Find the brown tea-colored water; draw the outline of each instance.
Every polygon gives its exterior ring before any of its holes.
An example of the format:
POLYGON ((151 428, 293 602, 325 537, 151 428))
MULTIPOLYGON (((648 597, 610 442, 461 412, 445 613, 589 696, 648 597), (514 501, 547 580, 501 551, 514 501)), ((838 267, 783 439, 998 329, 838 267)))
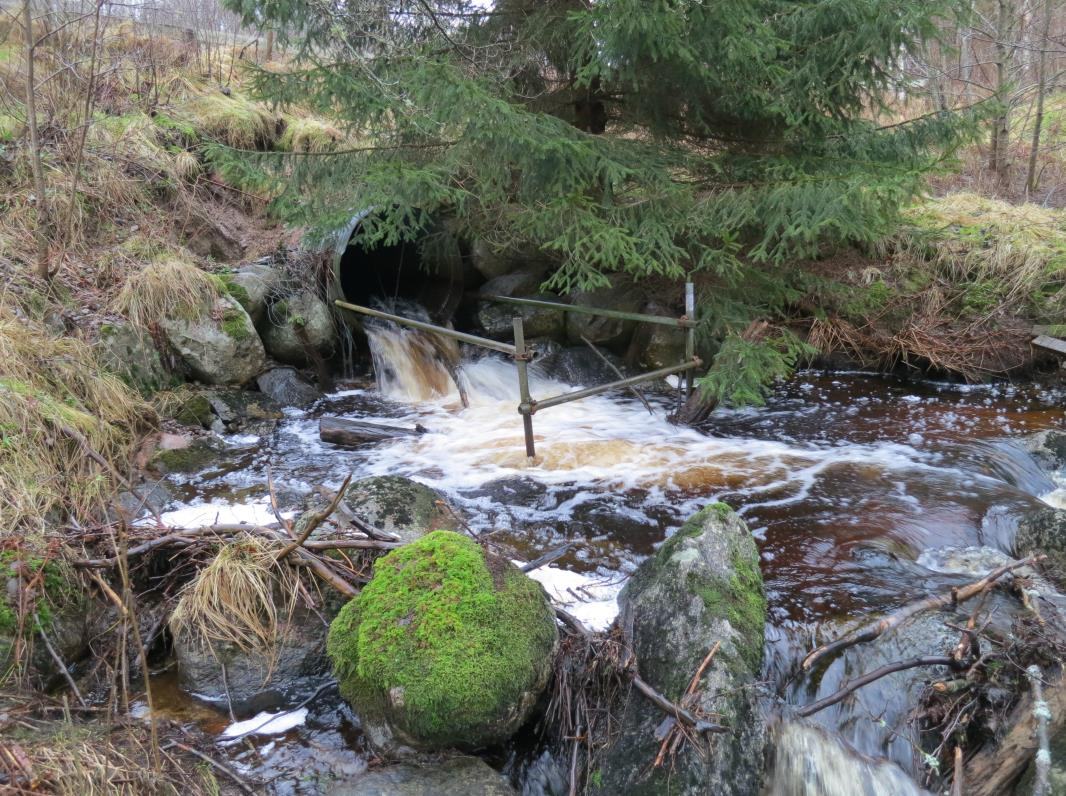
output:
MULTIPOLYGON (((626 396, 599 396, 535 414, 538 458, 531 463, 524 458, 513 365, 491 357, 465 364, 462 373, 471 406, 463 409, 450 376, 442 375, 419 343, 414 367, 395 366, 390 370, 389 399, 372 389, 337 392, 309 413, 293 412, 266 438, 239 438, 231 445, 232 463, 178 484, 183 499, 244 502, 263 498, 268 465, 282 494, 298 495, 319 484, 335 487, 346 477, 400 473, 444 491, 476 531, 492 530, 520 556, 531 558, 566 541, 574 546, 559 566, 616 578, 629 573, 702 504, 721 499, 741 513, 758 541, 770 612, 765 670, 767 702, 802 704, 834 691, 843 679, 905 654, 940 654, 936 627, 849 652, 821 671, 800 673, 797 663, 817 640, 853 621, 984 573, 946 573, 936 564, 949 548, 982 548, 981 556, 1010 553, 1016 518, 1059 488, 1053 473, 1043 472, 1022 442, 1038 430, 1063 427, 1062 393, 1033 387, 948 385, 863 374, 801 374, 774 390, 764 407, 718 411, 702 430, 676 428, 665 420, 671 397, 653 398, 654 414, 626 396), (422 424, 431 433, 356 451, 336 449, 317 440, 317 416, 327 414, 422 424)), ((914 778, 924 774, 906 718, 914 680, 886 678, 880 686, 817 716, 815 721, 861 752, 894 761, 914 778)), ((536 398, 575 388, 536 373, 531 385, 536 398)), ((403 358, 402 340, 389 338, 388 357, 403 358)), ((296 731, 274 744, 301 744, 296 731)))

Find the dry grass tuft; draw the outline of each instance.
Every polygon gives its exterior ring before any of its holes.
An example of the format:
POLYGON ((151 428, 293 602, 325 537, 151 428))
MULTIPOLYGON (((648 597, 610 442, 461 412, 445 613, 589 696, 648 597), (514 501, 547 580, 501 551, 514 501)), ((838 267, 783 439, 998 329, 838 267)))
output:
POLYGON ((142 328, 151 328, 163 317, 194 319, 202 317, 209 312, 220 292, 219 281, 202 270, 185 257, 164 254, 131 273, 126 279, 112 303, 114 309, 142 328))
POLYGON ((24 721, 0 740, 0 772, 13 793, 51 793, 60 796, 203 796, 220 793, 220 784, 211 768, 197 760, 181 759, 169 753, 162 753, 160 771, 153 770, 146 731, 135 728, 101 732, 100 727, 51 722, 37 728, 24 721))
POLYGON ((202 95, 194 98, 181 107, 176 115, 193 126, 203 134, 234 148, 249 149, 270 146, 277 137, 278 118, 263 105, 250 101, 235 92, 229 96, 218 93, 202 95))
POLYGON ((220 547, 216 556, 185 588, 170 619, 170 627, 175 636, 181 635, 208 649, 217 644, 232 645, 246 652, 261 652, 269 657, 276 653, 280 622, 291 616, 299 586, 298 577, 292 568, 275 562, 277 550, 258 537, 243 535, 220 547), (279 610, 278 595, 289 602, 279 610))
POLYGON ((885 244, 902 262, 929 266, 949 285, 985 285, 994 290, 999 305, 1011 306, 1027 300, 1036 291, 1062 284, 1066 275, 1066 212, 1028 204, 1015 205, 970 193, 955 193, 920 204, 906 213, 911 225, 885 244))
POLYGON ((278 149, 282 151, 313 153, 329 152, 338 149, 344 139, 344 135, 338 128, 321 118, 308 116, 300 118, 286 117, 284 130, 278 142, 278 149))
POLYGON ((81 436, 93 450, 122 472, 132 456, 138 440, 157 422, 155 412, 130 388, 100 367, 89 346, 77 339, 56 336, 15 310, 12 304, 0 298, 0 451, 0 534, 33 535, 42 531, 47 521, 63 521, 70 515, 84 522, 98 515, 118 487, 109 471, 91 458, 75 436, 81 436))

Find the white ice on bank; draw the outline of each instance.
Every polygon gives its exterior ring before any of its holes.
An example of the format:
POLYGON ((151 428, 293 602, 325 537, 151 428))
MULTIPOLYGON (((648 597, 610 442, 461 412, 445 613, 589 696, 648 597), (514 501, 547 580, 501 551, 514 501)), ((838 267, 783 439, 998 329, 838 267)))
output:
POLYGON ((282 734, 305 723, 308 713, 308 708, 301 708, 297 710, 276 713, 262 712, 249 719, 232 723, 223 730, 222 736, 226 738, 235 738, 247 735, 273 735, 282 734))
MULTIPOLYGON (((617 596, 624 584, 619 576, 608 579, 575 572, 552 566, 544 566, 526 573, 533 579, 542 584, 553 602, 573 615, 592 631, 607 630, 619 612, 617 596)), ((522 562, 514 562, 520 566, 522 562)))
MULTIPOLYGON (((268 525, 277 522, 267 499, 263 500, 240 504, 219 500, 194 503, 162 514, 160 518, 166 527, 193 528, 206 525, 235 524, 268 525)), ((154 517, 146 517, 139 521, 141 525, 154 525, 155 521, 154 517)), ((293 516, 292 512, 282 513, 283 517, 293 516)))

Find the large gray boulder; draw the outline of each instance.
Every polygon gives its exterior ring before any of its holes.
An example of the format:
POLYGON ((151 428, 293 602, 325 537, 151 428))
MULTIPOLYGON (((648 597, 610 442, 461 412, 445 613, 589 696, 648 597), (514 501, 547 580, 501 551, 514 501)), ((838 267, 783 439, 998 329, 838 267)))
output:
POLYGON ((282 362, 299 367, 313 364, 307 350, 308 346, 324 358, 333 354, 337 332, 329 307, 321 298, 309 291, 303 291, 273 305, 263 331, 263 342, 270 355, 282 362))
POLYGON ((754 796, 761 792, 767 732, 753 685, 761 669, 766 607, 757 549, 746 524, 725 505, 717 502, 697 513, 647 561, 639 568, 620 594, 620 626, 631 629, 631 642, 641 677, 671 700, 681 700, 692 677, 715 640, 722 643, 699 688, 699 707, 730 727, 730 733, 708 736, 700 750, 694 743, 685 744, 672 767, 650 768, 662 739, 655 738, 665 714, 635 692, 624 707, 616 740, 592 765, 600 770, 591 792, 599 794, 702 796, 754 796))
POLYGON ((225 295, 216 300, 213 311, 197 319, 164 318, 159 324, 167 341, 181 359, 190 375, 205 383, 238 386, 250 381, 265 367, 266 359, 263 345, 248 314, 237 301, 225 295))
MULTIPOLYGON (((683 360, 685 351, 685 332, 681 329, 660 324, 640 323, 636 327, 626 357, 628 363, 641 369, 654 370, 678 364, 683 360)), ((673 312, 668 308, 653 302, 645 306, 641 311, 646 314, 676 317, 677 313, 673 312)))
POLYGON ((281 406, 307 407, 324 396, 321 392, 302 377, 297 371, 290 367, 279 367, 267 371, 257 377, 257 384, 261 392, 281 406))
POLYGON ((434 764, 421 765, 402 763, 370 771, 353 780, 336 784, 327 792, 329 796, 514 796, 515 792, 504 778, 477 757, 456 757, 434 764))
POLYGON ((243 650, 231 643, 214 641, 206 645, 182 632, 175 634, 173 645, 180 689, 204 700, 225 704, 227 700, 237 712, 260 710, 284 702, 286 696, 305 687, 308 679, 324 675, 328 670, 325 648, 327 628, 322 619, 313 611, 298 607, 289 616, 279 616, 275 649, 270 652, 259 650, 243 650))
MULTIPOLYGON (((478 321, 486 336, 493 339, 509 341, 513 339, 513 317, 522 317, 525 339, 538 338, 562 340, 564 336, 566 317, 563 311, 546 308, 522 306, 498 302, 482 301, 478 303, 477 315, 478 321)), ((550 293, 536 293, 522 297, 560 303, 559 297, 550 293)))
POLYGON ((367 522, 382 530, 398 535, 403 542, 413 542, 432 530, 462 530, 458 517, 442 495, 431 488, 410 479, 399 476, 373 476, 350 484, 343 500, 353 512, 367 522))
POLYGON ((476 271, 487 280, 491 280, 519 272, 533 275, 540 282, 553 264, 549 259, 535 250, 521 250, 510 248, 498 248, 484 240, 479 239, 474 242, 471 248, 470 260, 476 271))
POLYGON ((265 263, 258 262, 246 266, 231 274, 227 274, 222 277, 228 293, 240 303, 248 313, 257 327, 265 320, 270 297, 280 289, 283 277, 282 272, 277 268, 265 263))
POLYGON ((120 377, 123 381, 146 396, 171 386, 180 381, 165 368, 153 339, 147 331, 139 329, 127 322, 102 324, 99 330, 99 344, 96 350, 101 363, 106 368, 120 377))
MULTIPOLYGON (((583 338, 597 345, 601 345, 624 354, 634 331, 636 322, 570 312, 566 316, 566 333, 568 341, 575 345, 583 345, 583 338)), ((632 312, 640 312, 645 302, 642 293, 632 285, 620 279, 618 283, 610 287, 573 293, 572 304, 596 308, 632 312)))

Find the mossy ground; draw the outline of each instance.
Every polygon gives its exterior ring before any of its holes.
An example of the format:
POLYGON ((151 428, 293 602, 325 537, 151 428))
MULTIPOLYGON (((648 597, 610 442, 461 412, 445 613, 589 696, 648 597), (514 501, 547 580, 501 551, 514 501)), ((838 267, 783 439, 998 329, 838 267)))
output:
POLYGON ((488 560, 480 546, 471 539, 449 531, 436 531, 376 561, 372 580, 357 597, 348 603, 331 625, 328 648, 343 694, 359 712, 383 718, 391 695, 402 689, 402 706, 394 698, 389 713, 402 730, 429 745, 479 745, 487 727, 497 724, 541 676, 557 637, 553 614, 541 587, 506 562, 488 560))

